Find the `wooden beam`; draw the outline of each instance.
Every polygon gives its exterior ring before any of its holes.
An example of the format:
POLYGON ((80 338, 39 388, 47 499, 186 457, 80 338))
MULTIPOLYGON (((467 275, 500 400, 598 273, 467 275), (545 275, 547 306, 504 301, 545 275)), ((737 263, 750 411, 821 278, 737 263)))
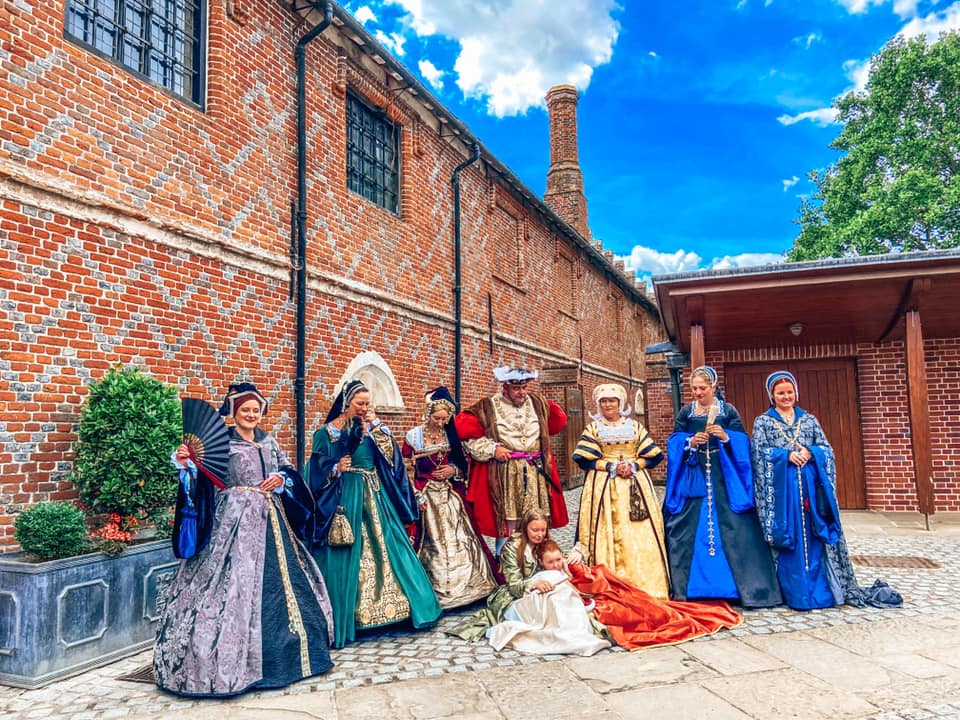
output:
POLYGON ((932 481, 932 464, 927 381, 920 314, 918 310, 908 310, 905 316, 906 326, 906 336, 905 347, 911 440, 918 504, 920 512, 930 516, 935 510, 934 495, 932 481))
POLYGON ((896 310, 892 315, 888 325, 875 342, 878 346, 887 339, 908 310, 920 311, 923 297, 930 289, 933 281, 928 277, 911 279, 906 285, 899 304, 896 310))
POLYGON ((690 325, 690 354, 691 368, 696 368, 704 365, 705 361, 703 326, 698 324, 690 325))
POLYGON ((694 295, 686 298, 686 305, 688 321, 692 325, 704 325, 704 297, 701 295, 694 295))

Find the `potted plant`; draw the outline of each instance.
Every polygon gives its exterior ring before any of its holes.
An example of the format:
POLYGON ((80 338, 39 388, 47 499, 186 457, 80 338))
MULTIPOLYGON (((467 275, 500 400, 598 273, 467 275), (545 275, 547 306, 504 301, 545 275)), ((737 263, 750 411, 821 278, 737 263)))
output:
POLYGON ((65 502, 41 503, 22 512, 14 526, 23 552, 0 557, 0 683, 31 689, 144 649, 152 644, 165 589, 178 565, 167 539, 129 545, 133 531, 144 521, 157 520, 158 536, 169 536, 168 512, 176 497, 177 477, 168 459, 181 438, 180 404, 175 390, 133 368, 114 367, 92 387, 81 411, 72 478, 85 511, 65 502))
POLYGON ((142 373, 136 368, 115 367, 93 386, 81 412, 74 469, 70 479, 79 491, 81 500, 90 513, 108 515, 106 523, 121 533, 134 531, 153 510, 172 506, 176 496, 176 483, 171 481, 170 453, 180 443, 182 434, 181 411, 176 389, 142 373))

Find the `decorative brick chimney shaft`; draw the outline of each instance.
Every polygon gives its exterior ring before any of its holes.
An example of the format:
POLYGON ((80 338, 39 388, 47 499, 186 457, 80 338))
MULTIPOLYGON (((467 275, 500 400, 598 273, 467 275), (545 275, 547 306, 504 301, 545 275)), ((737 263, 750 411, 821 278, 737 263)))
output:
POLYGON ((547 187, 544 199, 546 204, 560 217, 587 239, 591 238, 587 217, 586 199, 584 193, 583 180, 578 158, 577 115, 578 91, 573 85, 560 85, 551 88, 546 95, 549 116, 551 165, 547 177, 547 187))

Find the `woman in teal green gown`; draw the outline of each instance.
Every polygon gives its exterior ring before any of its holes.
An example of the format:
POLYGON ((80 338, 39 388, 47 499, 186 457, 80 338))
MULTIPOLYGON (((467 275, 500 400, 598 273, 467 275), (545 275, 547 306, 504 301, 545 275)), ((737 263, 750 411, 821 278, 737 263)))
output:
POLYGON ((325 580, 333 609, 335 631, 332 646, 339 648, 354 640, 358 629, 375 628, 409 619, 416 629, 435 624, 442 611, 429 580, 410 543, 404 524, 417 520, 418 508, 398 445, 387 428, 374 417, 368 389, 357 379, 346 384, 334 403, 324 425, 315 432, 307 479, 316 500, 316 524, 312 552, 325 580))

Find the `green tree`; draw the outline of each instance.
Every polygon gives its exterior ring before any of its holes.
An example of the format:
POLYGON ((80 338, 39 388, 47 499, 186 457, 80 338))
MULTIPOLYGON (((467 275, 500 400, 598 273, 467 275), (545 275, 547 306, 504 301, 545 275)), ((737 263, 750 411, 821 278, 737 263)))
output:
POLYGON ((850 92, 835 103, 843 128, 831 145, 844 155, 825 171, 813 171, 809 177, 817 188, 813 196, 802 202, 796 221, 802 228, 787 259, 791 261, 956 247, 960 240, 960 34, 952 32, 929 45, 924 37, 907 40, 898 35, 872 58, 869 78, 864 92, 850 92))

